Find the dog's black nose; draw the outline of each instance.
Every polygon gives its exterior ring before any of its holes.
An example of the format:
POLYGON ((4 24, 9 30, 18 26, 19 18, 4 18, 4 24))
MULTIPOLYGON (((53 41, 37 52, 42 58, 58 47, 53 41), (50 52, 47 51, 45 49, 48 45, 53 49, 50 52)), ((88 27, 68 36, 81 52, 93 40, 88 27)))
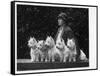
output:
POLYGON ((47 49, 51 46, 45 45, 44 48, 47 49))
POLYGON ((43 45, 46 47, 48 47, 48 45, 43 45))

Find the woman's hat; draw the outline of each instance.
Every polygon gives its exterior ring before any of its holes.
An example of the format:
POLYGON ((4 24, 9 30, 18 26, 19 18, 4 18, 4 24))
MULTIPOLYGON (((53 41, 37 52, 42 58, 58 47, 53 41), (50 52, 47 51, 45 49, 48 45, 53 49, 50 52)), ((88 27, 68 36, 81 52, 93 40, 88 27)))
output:
POLYGON ((62 12, 58 15, 58 19, 63 19, 65 21, 72 21, 73 19, 73 18, 68 16, 66 13, 62 12))

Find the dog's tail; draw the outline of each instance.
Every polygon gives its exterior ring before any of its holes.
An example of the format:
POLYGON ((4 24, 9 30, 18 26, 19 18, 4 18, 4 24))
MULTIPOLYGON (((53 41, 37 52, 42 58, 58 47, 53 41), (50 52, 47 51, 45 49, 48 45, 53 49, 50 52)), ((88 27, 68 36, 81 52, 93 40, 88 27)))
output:
POLYGON ((79 56, 80 61, 89 62, 88 57, 87 59, 85 52, 84 54, 83 50, 80 49, 80 58, 79 56))

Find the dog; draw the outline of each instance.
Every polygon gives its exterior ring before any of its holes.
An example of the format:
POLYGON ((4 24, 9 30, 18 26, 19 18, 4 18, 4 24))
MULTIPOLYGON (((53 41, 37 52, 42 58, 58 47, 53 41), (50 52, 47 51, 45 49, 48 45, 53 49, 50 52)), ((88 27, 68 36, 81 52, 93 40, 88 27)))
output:
POLYGON ((64 55, 65 47, 62 41, 62 39, 58 39, 56 42, 56 49, 60 51, 61 56, 60 57, 60 62, 62 62, 64 58, 64 55))
POLYGON ((65 46, 65 41, 62 39, 60 39, 56 41, 56 48, 60 51, 61 55, 60 63, 61 62, 66 62, 67 61, 69 57, 69 53, 70 51, 66 45, 65 46))
POLYGON ((51 62, 49 61, 55 62, 56 59, 60 58, 61 54, 59 50, 56 49, 58 48, 56 48, 54 39, 50 36, 49 36, 46 38, 45 45, 48 49, 48 61, 51 62))
POLYGON ((30 37, 30 39, 28 41, 28 45, 30 49, 30 54, 32 63, 33 62, 38 61, 38 55, 37 57, 38 53, 37 46, 37 42, 35 38, 34 37, 30 37))
POLYGON ((47 62, 47 51, 44 44, 46 42, 43 40, 39 40, 37 46, 38 49, 40 53, 40 59, 42 63, 45 59, 45 62, 47 62))
POLYGON ((69 52, 68 61, 71 62, 76 62, 76 58, 77 54, 76 46, 74 38, 70 39, 67 39, 67 45, 69 52))

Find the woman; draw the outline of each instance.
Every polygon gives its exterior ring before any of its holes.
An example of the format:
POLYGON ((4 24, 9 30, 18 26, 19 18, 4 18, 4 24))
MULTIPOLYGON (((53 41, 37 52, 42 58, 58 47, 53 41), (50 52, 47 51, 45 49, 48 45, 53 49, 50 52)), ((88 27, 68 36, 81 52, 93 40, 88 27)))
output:
POLYGON ((60 26, 57 33, 56 38, 56 42, 59 38, 60 40, 62 37, 65 42, 67 46, 67 40, 70 39, 74 39, 75 41, 77 52, 76 60, 78 61, 79 60, 80 52, 80 51, 77 39, 76 38, 73 31, 72 30, 68 25, 68 24, 71 19, 72 18, 69 18, 66 14, 66 13, 61 12, 58 16, 58 26, 60 26))

